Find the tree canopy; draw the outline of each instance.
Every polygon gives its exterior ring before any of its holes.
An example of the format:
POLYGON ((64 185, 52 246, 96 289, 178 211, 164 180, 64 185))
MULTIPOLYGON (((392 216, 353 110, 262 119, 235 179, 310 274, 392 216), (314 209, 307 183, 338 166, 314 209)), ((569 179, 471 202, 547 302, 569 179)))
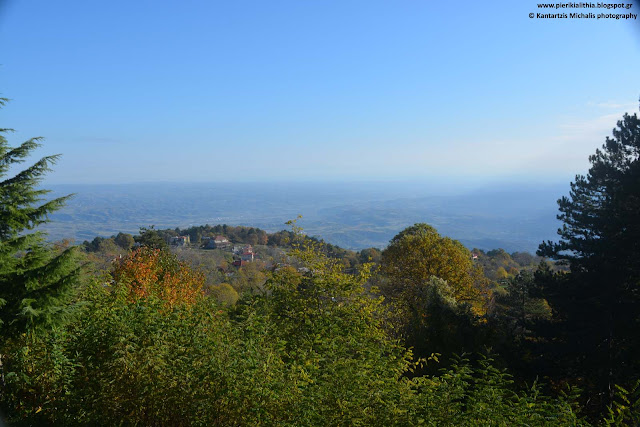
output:
POLYGON ((558 231, 560 239, 557 243, 548 241, 540 245, 538 254, 552 258, 569 261, 573 271, 598 269, 607 260, 615 260, 616 266, 637 276, 640 269, 639 246, 640 234, 640 120, 636 114, 631 115, 625 114, 613 131, 613 137, 607 137, 604 145, 588 158, 591 164, 587 175, 577 175, 571 186, 570 196, 561 198, 558 202, 560 213, 557 218, 565 224, 558 231))
MULTIPOLYGON (((36 385, 10 377, 11 392, 1 401, 11 409, 11 421, 33 425, 111 425, 125 422, 132 425, 442 425, 520 425, 526 422, 542 425, 576 425, 577 418, 567 398, 552 399, 540 394, 538 386, 519 392, 511 391, 511 378, 486 358, 476 365, 461 357, 437 375, 413 377, 409 373, 423 361, 412 361, 412 352, 387 333, 384 299, 367 289, 368 270, 349 275, 342 263, 311 247, 298 247, 290 253, 306 268, 304 272, 289 266, 270 273, 264 292, 246 293, 235 306, 218 304, 213 297, 203 297, 174 305, 174 293, 152 291, 132 299, 132 292, 145 282, 153 289, 161 288, 160 271, 147 266, 164 264, 156 248, 144 248, 129 255, 130 263, 114 266, 111 285, 95 282, 85 289, 83 312, 62 329, 39 335, 29 344, 29 351, 15 358, 19 368, 39 374, 36 385)), ((455 304, 445 281, 435 278, 428 300, 455 304)), ((194 276, 186 268, 184 277, 194 276)))
POLYGON ((558 343, 556 355, 566 372, 572 372, 574 377, 588 378, 587 387, 597 405, 609 405, 615 390, 614 384, 629 384, 640 377, 640 275, 640 121, 636 114, 625 114, 613 131, 613 137, 607 137, 604 145, 589 157, 591 167, 586 175, 577 175, 571 186, 570 196, 558 200, 560 213, 557 218, 564 223, 558 231, 560 238, 558 242, 547 241, 540 245, 538 254, 568 263, 571 273, 547 277, 543 284, 543 294, 556 314, 556 324, 551 339, 558 343))
POLYGON ((473 263, 470 252, 458 241, 439 235, 436 229, 426 224, 420 223, 407 228, 394 237, 382 254, 381 270, 390 280, 391 292, 401 292, 415 288, 418 284, 426 282, 433 276, 447 281, 452 290, 454 298, 459 302, 466 302, 473 306, 474 310, 479 313, 484 312, 487 292, 486 282, 481 269, 473 263))
MULTIPOLYGON (((78 273, 74 257, 74 248, 69 248, 57 256, 45 242, 41 233, 30 231, 48 221, 48 214, 60 208, 70 196, 46 200, 45 196, 49 191, 37 187, 52 165, 58 160, 59 155, 46 156, 12 176, 7 176, 15 165, 25 162, 35 149, 39 147, 42 138, 32 138, 15 147, 10 147, 5 135, 13 131, 4 127, 0 132, 0 337, 6 338, 26 330, 26 328, 52 322, 63 306, 63 301, 68 295, 68 290, 75 281, 78 273)), ((1 98, 0 107, 8 100, 1 98)))

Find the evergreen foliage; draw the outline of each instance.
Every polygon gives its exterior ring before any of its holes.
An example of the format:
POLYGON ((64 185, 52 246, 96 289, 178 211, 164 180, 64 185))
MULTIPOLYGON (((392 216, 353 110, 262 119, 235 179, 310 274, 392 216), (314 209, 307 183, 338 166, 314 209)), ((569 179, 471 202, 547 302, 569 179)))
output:
MULTIPOLYGON (((58 252, 45 242, 41 233, 33 230, 48 220, 47 215, 61 207, 70 196, 45 201, 46 190, 36 188, 59 155, 43 157, 32 165, 12 175, 15 167, 26 160, 40 144, 41 138, 33 138, 15 147, 10 147, 5 136, 12 129, 0 129, 0 405, 7 405, 18 413, 33 405, 35 397, 45 392, 59 378, 66 360, 55 340, 49 339, 52 328, 60 328, 73 311, 70 302, 80 275, 75 248, 71 247, 58 252), (44 368, 25 364, 25 359, 36 357, 43 359, 44 368)), ((1 98, 0 107, 8 100, 1 98)))
POLYGON ((640 246, 640 120, 636 115, 625 114, 601 149, 589 158, 591 166, 586 176, 578 175, 571 185, 570 196, 561 198, 558 202, 560 213, 557 217, 565 224, 558 230, 559 242, 544 242, 537 253, 568 263, 572 274, 549 275, 541 282, 544 296, 556 314, 554 328, 547 331, 547 339, 557 342, 552 357, 560 363, 559 369, 569 373, 573 379, 584 383, 593 412, 599 412, 613 401, 616 385, 629 385, 640 378, 640 246))
MULTIPOLYGON (((41 138, 33 138, 15 147, 10 147, 5 136, 12 129, 0 129, 0 337, 6 340, 35 327, 54 323, 64 308, 71 287, 77 281, 78 271, 73 247, 59 254, 54 254, 50 247, 46 245, 40 232, 30 232, 37 226, 46 222, 48 214, 60 208, 71 195, 46 201, 44 197, 49 191, 36 188, 44 176, 58 159, 58 155, 43 157, 32 165, 12 176, 8 176, 13 167, 25 161, 40 144, 41 138)), ((8 100, 2 98, 0 106, 8 100)))

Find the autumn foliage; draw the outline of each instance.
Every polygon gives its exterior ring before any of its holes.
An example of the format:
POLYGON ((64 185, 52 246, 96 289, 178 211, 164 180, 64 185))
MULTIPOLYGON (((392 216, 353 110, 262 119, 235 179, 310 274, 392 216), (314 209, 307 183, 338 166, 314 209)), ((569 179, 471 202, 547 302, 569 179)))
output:
POLYGON ((192 270, 185 264, 177 260, 175 256, 164 250, 146 247, 142 247, 133 251, 125 258, 119 261, 111 272, 111 276, 116 283, 126 286, 129 291, 129 299, 134 302, 152 295, 157 297, 166 302, 168 306, 172 307, 183 304, 192 305, 203 295, 204 276, 200 273, 192 270))
POLYGON ((436 229, 426 224, 416 224, 409 227, 394 237, 382 255, 381 271, 392 281, 392 292, 413 294, 416 288, 433 277, 445 280, 451 288, 453 296, 457 302, 469 304, 476 315, 486 315, 486 305, 490 298, 487 280, 484 275, 481 267, 473 263, 470 252, 458 241, 439 235, 436 229))

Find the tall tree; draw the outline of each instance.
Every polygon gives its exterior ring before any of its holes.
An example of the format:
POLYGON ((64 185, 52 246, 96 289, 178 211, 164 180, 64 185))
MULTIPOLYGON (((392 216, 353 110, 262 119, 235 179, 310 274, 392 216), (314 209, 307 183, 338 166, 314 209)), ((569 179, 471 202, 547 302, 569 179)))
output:
MULTIPOLYGON (((5 136, 13 130, 0 128, 0 342, 30 328, 55 321, 57 316, 64 308, 64 301, 69 294, 69 290, 78 278, 78 269, 74 259, 74 249, 70 248, 57 255, 45 242, 41 232, 29 232, 39 225, 48 221, 48 214, 60 208, 71 195, 45 201, 44 196, 50 191, 36 188, 43 177, 58 159, 59 155, 46 156, 13 176, 8 176, 12 167, 25 161, 34 150, 39 147, 41 138, 32 138, 16 147, 10 147, 5 136)), ((6 103, 7 99, 1 98, 0 107, 6 103)), ((0 355, 2 350, 0 343, 0 355)))
POLYGON ((389 295, 410 291, 418 285, 427 281, 434 276, 447 281, 453 292, 453 296, 457 302, 464 302, 470 304, 476 313, 484 313, 487 291, 487 281, 483 274, 482 269, 473 263, 470 252, 458 241, 439 235, 436 229, 426 224, 420 223, 407 228, 394 237, 382 254, 381 271, 390 279, 390 288, 386 290, 389 295))
POLYGON ((168 246, 167 242, 153 224, 149 228, 141 227, 138 235, 134 237, 135 242, 147 247, 161 249, 166 249, 168 246))
POLYGON ((640 121, 636 114, 632 115, 625 114, 622 120, 617 122, 617 128, 613 130, 613 138, 607 137, 602 149, 597 149, 595 154, 590 156, 591 167, 586 175, 577 175, 571 186, 570 196, 561 198, 558 202, 560 213, 557 218, 565 224, 558 231, 560 238, 559 242, 545 242, 540 246, 538 254, 568 261, 573 272, 600 270, 603 261, 616 258, 617 268, 622 268, 626 274, 639 272, 640 262, 638 258, 640 234, 640 121))
POLYGON ((135 240, 131 234, 119 232, 117 236, 114 239, 114 241, 117 245, 126 250, 130 250, 134 245, 135 244, 135 240))
POLYGON ((477 350, 481 331, 477 326, 478 315, 486 313, 489 289, 481 268, 472 261, 471 254, 460 242, 440 235, 434 228, 426 224, 415 224, 396 235, 382 254, 380 269, 382 275, 380 288, 385 296, 394 306, 392 319, 396 330, 408 346, 413 347, 418 356, 427 356, 432 353, 441 353, 446 361, 451 354, 477 350))
POLYGON ((560 213, 557 218, 565 224, 557 231, 561 239, 557 242, 547 241, 540 245, 538 254, 569 263, 571 275, 546 281, 544 291, 559 321, 555 337, 566 345, 564 354, 567 366, 571 366, 577 378, 588 378, 588 387, 592 387, 594 396, 601 396, 600 405, 608 404, 612 398, 615 384, 640 378, 640 291, 640 121, 636 115, 625 114, 613 131, 613 137, 607 137, 604 146, 589 157, 591 166, 586 176, 578 174, 571 186, 570 196, 558 200, 560 213))

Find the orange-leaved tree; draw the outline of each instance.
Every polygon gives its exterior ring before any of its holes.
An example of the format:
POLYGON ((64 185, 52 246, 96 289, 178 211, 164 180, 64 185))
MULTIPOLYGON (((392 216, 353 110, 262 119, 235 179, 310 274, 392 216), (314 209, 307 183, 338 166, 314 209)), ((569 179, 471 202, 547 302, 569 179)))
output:
POLYGON ((193 304, 203 295, 204 275, 189 268, 185 263, 178 261, 174 255, 165 250, 143 246, 131 252, 128 256, 117 262, 112 271, 111 275, 115 283, 126 286, 128 290, 130 301, 136 301, 152 295, 161 299, 170 307, 182 304, 193 304))

